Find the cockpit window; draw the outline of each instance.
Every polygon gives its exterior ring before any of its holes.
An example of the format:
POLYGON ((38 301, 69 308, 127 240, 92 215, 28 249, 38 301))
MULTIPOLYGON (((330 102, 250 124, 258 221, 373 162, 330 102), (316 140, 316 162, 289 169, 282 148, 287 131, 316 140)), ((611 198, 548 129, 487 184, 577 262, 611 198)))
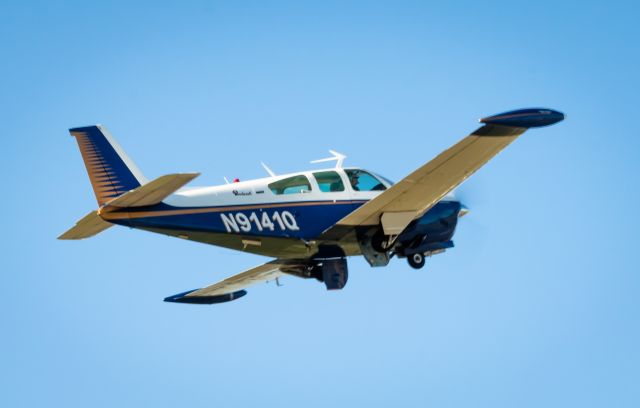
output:
POLYGON ((349 179, 350 184, 355 191, 379 191, 386 190, 385 185, 381 181, 371 174, 365 171, 357 169, 347 169, 345 171, 349 179))
POLYGON ((303 193, 311 191, 311 186, 307 177, 303 175, 298 175, 274 182, 268 185, 268 187, 273 193, 278 195, 283 194, 294 194, 303 193))
POLYGON ((339 192, 344 191, 344 184, 340 176, 337 172, 333 171, 324 171, 322 172, 317 172, 313 173, 321 191, 324 192, 339 192))
POLYGON ((373 175, 377 178, 386 182, 389 187, 394 185, 395 183, 387 178, 376 173, 373 173, 373 175))

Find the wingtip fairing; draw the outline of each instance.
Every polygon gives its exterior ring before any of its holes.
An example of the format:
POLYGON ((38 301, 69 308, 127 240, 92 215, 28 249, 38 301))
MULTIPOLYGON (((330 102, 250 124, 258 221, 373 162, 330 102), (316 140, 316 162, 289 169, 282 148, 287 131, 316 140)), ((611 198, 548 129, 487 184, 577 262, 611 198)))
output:
POLYGON ((490 116, 480 119, 480 122, 489 125, 496 125, 526 128, 532 128, 552 125, 561 121, 565 118, 564 114, 558 111, 552 109, 542 108, 530 108, 526 109, 521 109, 490 116))
POLYGON ((195 304, 212 304, 228 302, 244 296, 247 294, 246 289, 220 295, 210 296, 188 296, 188 295, 200 289, 196 289, 171 296, 164 299, 165 302, 195 304))

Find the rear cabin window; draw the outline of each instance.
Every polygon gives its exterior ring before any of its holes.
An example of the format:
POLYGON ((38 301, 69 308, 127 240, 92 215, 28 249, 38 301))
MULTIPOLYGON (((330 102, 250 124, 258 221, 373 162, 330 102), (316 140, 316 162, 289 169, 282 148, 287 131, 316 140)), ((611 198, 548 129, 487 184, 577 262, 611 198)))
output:
POLYGON ((303 175, 299 175, 288 178, 274 182, 268 185, 268 187, 273 193, 277 195, 286 194, 295 194, 309 192, 311 191, 311 186, 309 181, 307 177, 303 175))
POLYGON ((378 191, 387 190, 384 184, 374 176, 366 171, 353 169, 349 169, 345 171, 352 187, 356 191, 378 191))
POLYGON ((333 171, 326 171, 322 172, 317 172, 313 174, 322 192, 339 192, 344 191, 344 184, 340 176, 337 172, 333 171))

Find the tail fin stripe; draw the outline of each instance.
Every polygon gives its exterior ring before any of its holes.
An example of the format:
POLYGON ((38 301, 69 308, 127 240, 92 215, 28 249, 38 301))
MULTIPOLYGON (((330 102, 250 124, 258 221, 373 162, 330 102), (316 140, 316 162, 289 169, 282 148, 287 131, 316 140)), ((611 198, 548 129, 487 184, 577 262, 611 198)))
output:
MULTIPOLYGON (((76 136, 77 138, 85 140, 84 150, 96 155, 96 159, 85 160, 85 162, 89 172, 89 176, 94 187, 98 191, 100 191, 102 197, 107 198, 113 197, 113 194, 107 194, 115 192, 118 196, 118 190, 115 185, 112 178, 112 172, 107 171, 103 156, 98 148, 92 141, 88 139, 86 133, 81 133, 76 136), (96 179, 99 176, 106 176, 108 182, 103 184, 111 187, 106 189, 99 186, 96 179)), ((100 202, 100 197, 98 197, 98 201, 100 202)), ((82 145, 80 150, 83 150, 82 145)))

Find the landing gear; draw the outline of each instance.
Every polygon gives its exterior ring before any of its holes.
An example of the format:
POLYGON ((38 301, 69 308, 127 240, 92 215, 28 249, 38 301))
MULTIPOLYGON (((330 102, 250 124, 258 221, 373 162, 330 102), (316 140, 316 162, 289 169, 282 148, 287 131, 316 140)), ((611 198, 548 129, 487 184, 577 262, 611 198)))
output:
POLYGON ((415 269, 421 269, 425 264, 425 258, 424 254, 420 253, 415 253, 407 256, 407 260, 410 266, 415 269))
POLYGON ((395 242, 396 236, 386 236, 382 231, 378 231, 372 236, 371 240, 371 244, 372 248, 378 252, 382 253, 386 253, 392 247, 395 242))
POLYGON ((323 280, 326 286, 327 290, 336 290, 343 289, 347 282, 348 276, 348 271, 347 262, 345 258, 325 260, 322 263, 322 272, 323 280))
POLYGON ((347 282, 348 278, 348 268, 346 258, 337 258, 335 259, 325 259, 307 268, 305 272, 300 276, 308 278, 314 278, 321 282, 325 283, 327 290, 336 290, 343 289, 347 282))

